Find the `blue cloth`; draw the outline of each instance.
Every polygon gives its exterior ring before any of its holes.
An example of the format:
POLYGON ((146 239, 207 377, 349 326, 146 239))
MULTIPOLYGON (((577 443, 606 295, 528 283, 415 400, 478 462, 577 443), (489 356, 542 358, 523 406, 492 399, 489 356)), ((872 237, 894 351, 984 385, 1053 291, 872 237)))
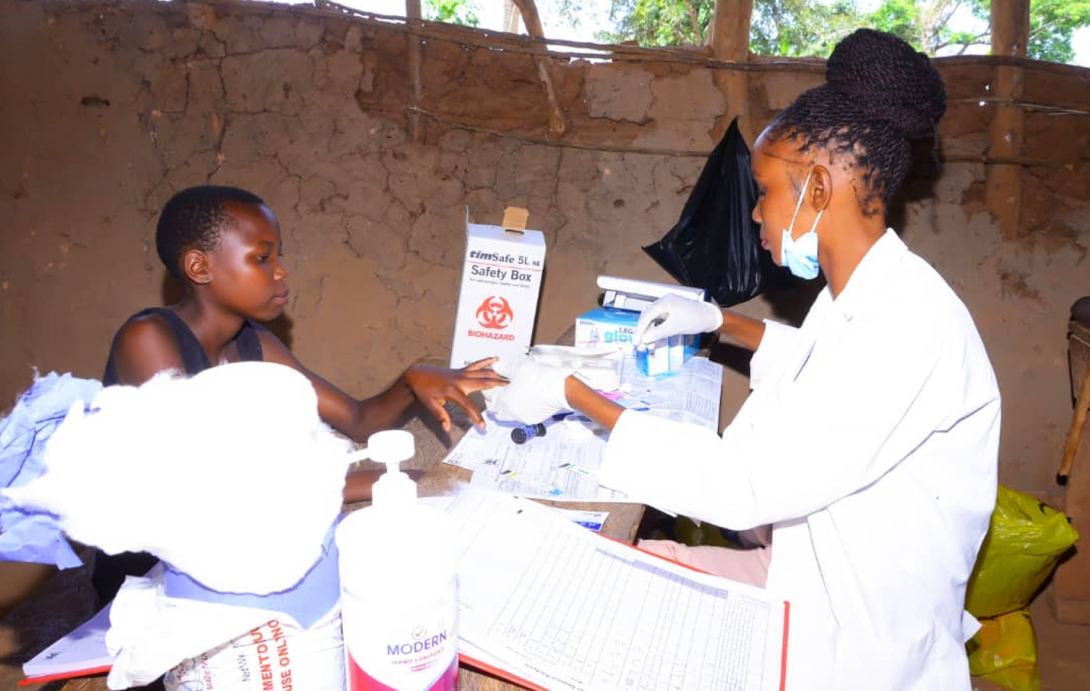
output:
MULTIPOLYGON (((44 474, 43 453, 47 441, 64 419, 71 406, 79 400, 88 405, 102 388, 101 382, 51 373, 39 379, 21 396, 10 415, 0 421, 0 487, 18 487, 44 474)), ((328 612, 338 601, 340 590, 338 553, 334 537, 336 521, 327 534, 321 557, 298 584, 283 592, 264 595, 222 593, 207 588, 183 573, 165 564, 164 588, 167 596, 251 607, 283 612, 291 616, 304 628, 308 628, 328 612)), ((82 563, 63 534, 56 516, 44 512, 28 511, 15 507, 0 493, 0 560, 51 563, 61 568, 72 568, 82 563)))
MULTIPOLYGON (((74 378, 69 374, 59 375, 52 372, 44 377, 36 378, 32 385, 18 400, 10 415, 0 421, 0 487, 19 487, 43 474, 43 455, 46 444, 73 404, 80 400, 87 406, 102 388, 100 381, 74 378)), ((82 563, 61 531, 57 518, 49 513, 25 510, 15 507, 0 493, 0 560, 45 563, 51 563, 63 569, 78 566, 82 563)))
POLYGON ((336 603, 340 595, 339 566, 339 554, 334 537, 335 529, 343 514, 328 531, 320 558, 296 585, 285 591, 264 595, 225 593, 209 589, 185 574, 176 570, 164 561, 164 591, 167 596, 209 602, 271 610, 288 614, 303 628, 308 628, 324 616, 336 603))

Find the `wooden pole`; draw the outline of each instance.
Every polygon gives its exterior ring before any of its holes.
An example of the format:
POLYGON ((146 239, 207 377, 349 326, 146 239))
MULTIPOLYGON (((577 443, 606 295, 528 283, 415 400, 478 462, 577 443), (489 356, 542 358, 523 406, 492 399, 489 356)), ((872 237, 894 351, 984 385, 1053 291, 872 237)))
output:
POLYGON ((709 40, 714 57, 719 60, 739 62, 745 62, 747 58, 753 6, 753 0, 717 0, 711 26, 709 40))
POLYGON ((1057 474, 1058 478, 1066 479, 1070 473, 1076 453, 1078 449, 1090 402, 1090 366, 1088 366, 1077 398, 1075 413, 1066 440, 1063 458, 1057 474))
MULTIPOLYGON (((1025 124, 1024 111, 1015 104, 1022 96, 1024 88, 1024 74, 1021 66, 997 65, 993 70, 992 95, 998 102, 989 131, 989 158, 1018 158, 1021 153, 1025 124)), ((1020 216, 1022 191, 1021 180, 1022 166, 1008 164, 992 164, 987 169, 986 203, 989 210, 997 220, 1005 239, 1012 239, 1020 236, 1020 216)), ((1028 44, 1030 0, 991 0, 992 54, 1000 56, 1026 57, 1028 44)))
MULTIPOLYGON (((753 6, 753 0, 717 0, 712 20, 708 39, 713 57, 717 60, 742 64, 747 62, 753 6)), ((752 145, 754 137, 750 115, 748 70, 721 67, 715 71, 715 83, 726 92, 729 113, 738 118, 740 130, 744 139, 752 145)))
MULTIPOLYGON (((424 121, 416 110, 420 108, 422 99, 422 79, 421 75, 422 61, 422 42, 420 37, 411 33, 406 34, 409 74, 412 91, 413 112, 409 112, 409 129, 412 140, 417 143, 422 143, 424 139, 424 121)), ((410 25, 420 28, 422 16, 421 0, 406 0, 406 17, 410 25)))
MULTIPOLYGON (((550 131, 556 135, 562 135, 567 129, 568 125, 559 104, 551 73, 549 59, 545 54, 545 47, 541 46, 541 55, 535 55, 534 60, 540 81, 546 94, 550 109, 550 131)), ((545 38, 539 14, 534 0, 512 0, 513 4, 518 8, 529 35, 537 39, 545 38)))
POLYGON ((1090 534, 1090 442, 1090 424, 1087 420, 1087 409, 1090 403, 1090 326, 1074 318, 1068 325, 1069 374, 1073 389, 1081 380, 1082 388, 1076 392, 1078 397, 1064 452, 1064 460, 1058 478, 1065 477, 1064 510, 1073 528, 1082 536, 1073 553, 1062 561, 1055 572, 1050 590, 1053 611, 1057 620, 1065 623, 1090 624, 1090 553, 1086 536, 1090 534))

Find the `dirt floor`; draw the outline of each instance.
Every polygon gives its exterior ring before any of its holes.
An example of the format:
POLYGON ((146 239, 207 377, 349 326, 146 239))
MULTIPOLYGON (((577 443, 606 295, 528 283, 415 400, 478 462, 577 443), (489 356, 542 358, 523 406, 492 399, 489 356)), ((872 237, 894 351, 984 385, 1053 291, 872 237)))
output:
MULTIPOLYGON (((1090 625, 1067 625, 1057 622, 1050 609, 1049 600, 1050 593, 1046 591, 1031 604, 1031 617, 1037 637, 1038 661, 1041 679, 1041 691, 1082 691, 1090 688, 1090 625)), ((976 691, 1002 691, 1002 687, 979 678, 973 678, 973 686, 976 691)))

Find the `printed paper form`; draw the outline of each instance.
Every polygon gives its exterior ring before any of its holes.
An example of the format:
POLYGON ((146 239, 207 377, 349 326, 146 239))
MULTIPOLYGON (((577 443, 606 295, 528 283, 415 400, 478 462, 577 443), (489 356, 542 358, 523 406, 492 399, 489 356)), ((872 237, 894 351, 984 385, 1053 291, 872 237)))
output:
POLYGON ((510 427, 501 427, 492 421, 488 427, 497 427, 499 439, 487 439, 476 450, 472 444, 460 445, 450 457, 466 458, 458 453, 466 453, 474 462, 471 486, 511 494, 559 500, 584 501, 627 501, 623 493, 599 486, 597 478, 604 455, 606 439, 593 433, 582 423, 566 421, 552 423, 544 437, 539 437, 519 446, 510 440, 510 427))
POLYGON ((529 501, 498 495, 469 491, 451 503, 459 560, 460 636, 516 674, 549 688, 581 690, 614 689, 721 689, 763 691, 779 688, 785 605, 768 598, 762 590, 698 573, 588 533, 529 501))
MULTIPOLYGON (((526 496, 564 501, 629 501, 624 494, 598 485, 597 479, 604 454, 607 437, 605 431, 580 417, 546 423, 547 433, 519 445, 509 438, 512 426, 490 419, 486 431, 470 429, 443 462, 474 471, 472 484, 479 488, 526 496)), ((685 421, 718 431, 719 404, 723 369, 721 365, 700 357, 689 360, 677 376, 656 380, 640 376, 631 357, 624 363, 625 401, 649 407, 652 414, 679 421, 685 421)))
POLYGON ((677 375, 656 380, 640 376, 632 358, 625 360, 623 383, 630 387, 628 395, 647 402, 653 414, 671 419, 699 425, 717 432, 719 423, 719 406, 722 384, 723 366, 704 357, 694 357, 688 361, 677 375))

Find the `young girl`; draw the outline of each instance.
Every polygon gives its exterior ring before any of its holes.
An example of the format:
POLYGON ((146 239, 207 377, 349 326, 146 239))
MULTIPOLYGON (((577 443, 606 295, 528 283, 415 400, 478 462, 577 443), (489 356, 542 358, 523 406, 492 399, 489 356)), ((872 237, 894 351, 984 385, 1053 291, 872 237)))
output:
MULTIPOLYGON (((281 263, 281 229, 274 214, 257 195, 232 187, 202 186, 179 191, 163 207, 156 230, 156 246, 161 261, 183 287, 185 297, 170 307, 145 309, 127 320, 114 337, 102 384, 140 385, 164 369, 193 374, 220 363, 256 360, 275 362, 297 369, 311 381, 317 393, 319 414, 326 423, 354 440, 363 442, 374 432, 396 426, 414 401, 420 401, 449 432, 451 420, 443 406, 449 401, 464 409, 476 426, 485 424, 477 407, 468 397, 468 393, 505 382, 489 368, 493 360, 481 360, 458 371, 416 364, 404 372, 385 390, 366 399, 355 399, 304 366, 274 334, 258 324, 280 316, 288 302, 287 270, 281 263)), ((111 598, 127 574, 141 575, 156 562, 148 555, 119 555, 110 558, 99 552, 93 579, 102 600, 111 598)), ((375 473, 349 474, 345 492, 346 501, 368 500, 375 473)))
POLYGON ((761 224, 762 242, 777 262, 805 280, 824 272, 827 283, 799 329, 753 319, 703 303, 665 298, 645 312, 637 335, 646 343, 672 334, 716 331, 755 351, 751 365, 752 394, 721 437, 702 429, 619 408, 565 372, 531 363, 519 367, 509 387, 486 395, 494 415, 534 423, 562 408, 578 409, 612 431, 599 481, 645 503, 736 530, 772 524, 772 547, 748 551, 647 542, 641 545, 720 574, 763 585, 792 603, 786 688, 823 690, 970 690, 965 643, 978 626, 963 610, 966 586, 995 501, 1001 402, 991 365, 969 313, 939 275, 885 226, 885 213, 911 167, 914 144, 935 150, 936 126, 946 106, 944 85, 927 57, 891 35, 860 29, 838 44, 827 64, 827 83, 801 95, 766 128, 756 143, 751 166, 761 194, 752 217, 761 224))

